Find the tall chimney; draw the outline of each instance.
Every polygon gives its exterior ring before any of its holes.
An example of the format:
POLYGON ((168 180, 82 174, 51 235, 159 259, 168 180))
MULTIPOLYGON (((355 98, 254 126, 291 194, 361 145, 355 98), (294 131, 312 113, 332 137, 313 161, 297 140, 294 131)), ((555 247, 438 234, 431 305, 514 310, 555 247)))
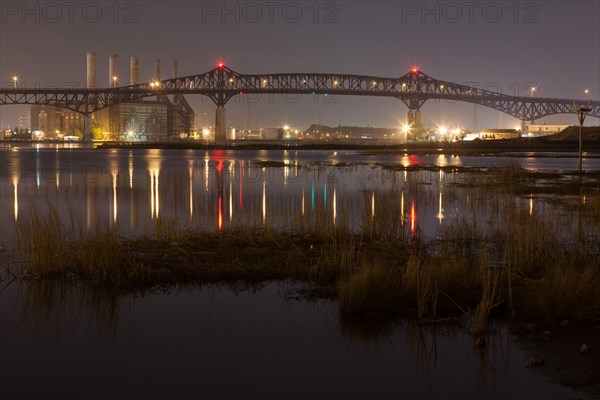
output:
POLYGON ((87 88, 90 89, 94 89, 96 86, 96 79, 95 60, 96 54, 93 52, 87 52, 87 88))
POLYGON ((109 88, 113 88, 117 87, 117 55, 111 54, 109 57, 109 88))
POLYGON ((130 85, 138 85, 139 81, 139 69, 138 58, 134 56, 130 58, 130 85))
POLYGON ((160 81, 160 59, 156 59, 155 66, 155 70, 156 72, 155 77, 157 81, 160 81))
POLYGON ((178 63, 179 62, 175 61, 173 63, 173 79, 174 79, 178 78, 178 63))

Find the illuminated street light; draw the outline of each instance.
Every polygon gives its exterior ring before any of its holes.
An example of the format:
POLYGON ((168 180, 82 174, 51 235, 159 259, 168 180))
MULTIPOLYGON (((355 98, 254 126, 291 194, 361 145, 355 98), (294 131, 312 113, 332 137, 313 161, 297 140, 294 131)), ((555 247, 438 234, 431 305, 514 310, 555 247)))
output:
POLYGON ((532 88, 531 86, 530 93, 530 97, 534 97, 533 96, 536 91, 537 90, 535 86, 533 86, 532 88))
POLYGON ((402 129, 403 134, 404 132, 405 138, 405 142, 408 143, 408 134, 410 133, 411 129, 411 124, 403 124, 402 129))
POLYGON ((438 130, 441 135, 446 135, 447 133, 447 128, 442 126, 441 128, 440 126, 438 130))
POLYGON ((12 79, 13 81, 13 85, 16 90, 17 88, 18 78, 17 76, 13 76, 12 79))

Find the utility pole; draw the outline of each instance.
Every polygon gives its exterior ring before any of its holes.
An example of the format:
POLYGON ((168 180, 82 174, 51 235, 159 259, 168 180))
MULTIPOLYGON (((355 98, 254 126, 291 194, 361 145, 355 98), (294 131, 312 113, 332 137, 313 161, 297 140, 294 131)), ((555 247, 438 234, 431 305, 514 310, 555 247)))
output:
POLYGON ((579 124, 579 166, 578 171, 579 169, 579 174, 583 174, 582 165, 582 129, 587 113, 591 111, 591 107, 578 107, 574 102, 573 106, 578 118, 579 124))

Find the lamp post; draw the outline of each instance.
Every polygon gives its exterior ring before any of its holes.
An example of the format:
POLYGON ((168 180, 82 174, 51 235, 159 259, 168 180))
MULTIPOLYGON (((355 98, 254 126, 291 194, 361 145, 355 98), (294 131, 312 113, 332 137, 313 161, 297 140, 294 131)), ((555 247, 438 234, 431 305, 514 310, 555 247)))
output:
POLYGON ((579 107, 574 102, 574 110, 577 115, 579 123, 579 167, 578 169, 580 175, 583 171, 582 168, 582 127, 587 114, 592 109, 588 107, 579 107))
POLYGON ((411 125, 409 124, 405 124, 404 126, 403 124, 402 130, 405 136, 405 144, 407 147, 408 143, 408 134, 409 134, 411 129, 411 125))
POLYGON ((12 78, 13 82, 13 86, 15 90, 16 88, 17 90, 18 78, 17 76, 13 76, 12 78))

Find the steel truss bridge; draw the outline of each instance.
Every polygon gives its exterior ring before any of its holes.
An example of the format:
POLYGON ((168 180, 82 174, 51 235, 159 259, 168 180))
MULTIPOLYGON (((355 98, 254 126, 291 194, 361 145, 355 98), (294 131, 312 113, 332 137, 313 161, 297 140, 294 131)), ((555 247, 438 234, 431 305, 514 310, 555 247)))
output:
POLYGON ((530 96, 523 97, 513 96, 433 78, 416 69, 398 78, 390 78, 360 75, 303 73, 273 74, 241 74, 221 65, 203 74, 114 88, 81 89, 77 88, 50 88, 46 89, 6 88, 0 89, 0 105, 17 104, 36 104, 66 108, 86 115, 86 132, 89 131, 89 114, 118 103, 139 101, 143 98, 166 95, 200 94, 208 97, 217 105, 216 124, 216 137, 225 140, 225 106, 234 96, 256 94, 279 94, 342 95, 391 97, 399 99, 411 110, 419 110, 427 100, 443 100, 469 102, 498 110, 523 121, 532 121, 553 114, 567 113, 576 114, 575 107, 590 108, 589 115, 600 119, 600 101, 534 97, 530 96))

